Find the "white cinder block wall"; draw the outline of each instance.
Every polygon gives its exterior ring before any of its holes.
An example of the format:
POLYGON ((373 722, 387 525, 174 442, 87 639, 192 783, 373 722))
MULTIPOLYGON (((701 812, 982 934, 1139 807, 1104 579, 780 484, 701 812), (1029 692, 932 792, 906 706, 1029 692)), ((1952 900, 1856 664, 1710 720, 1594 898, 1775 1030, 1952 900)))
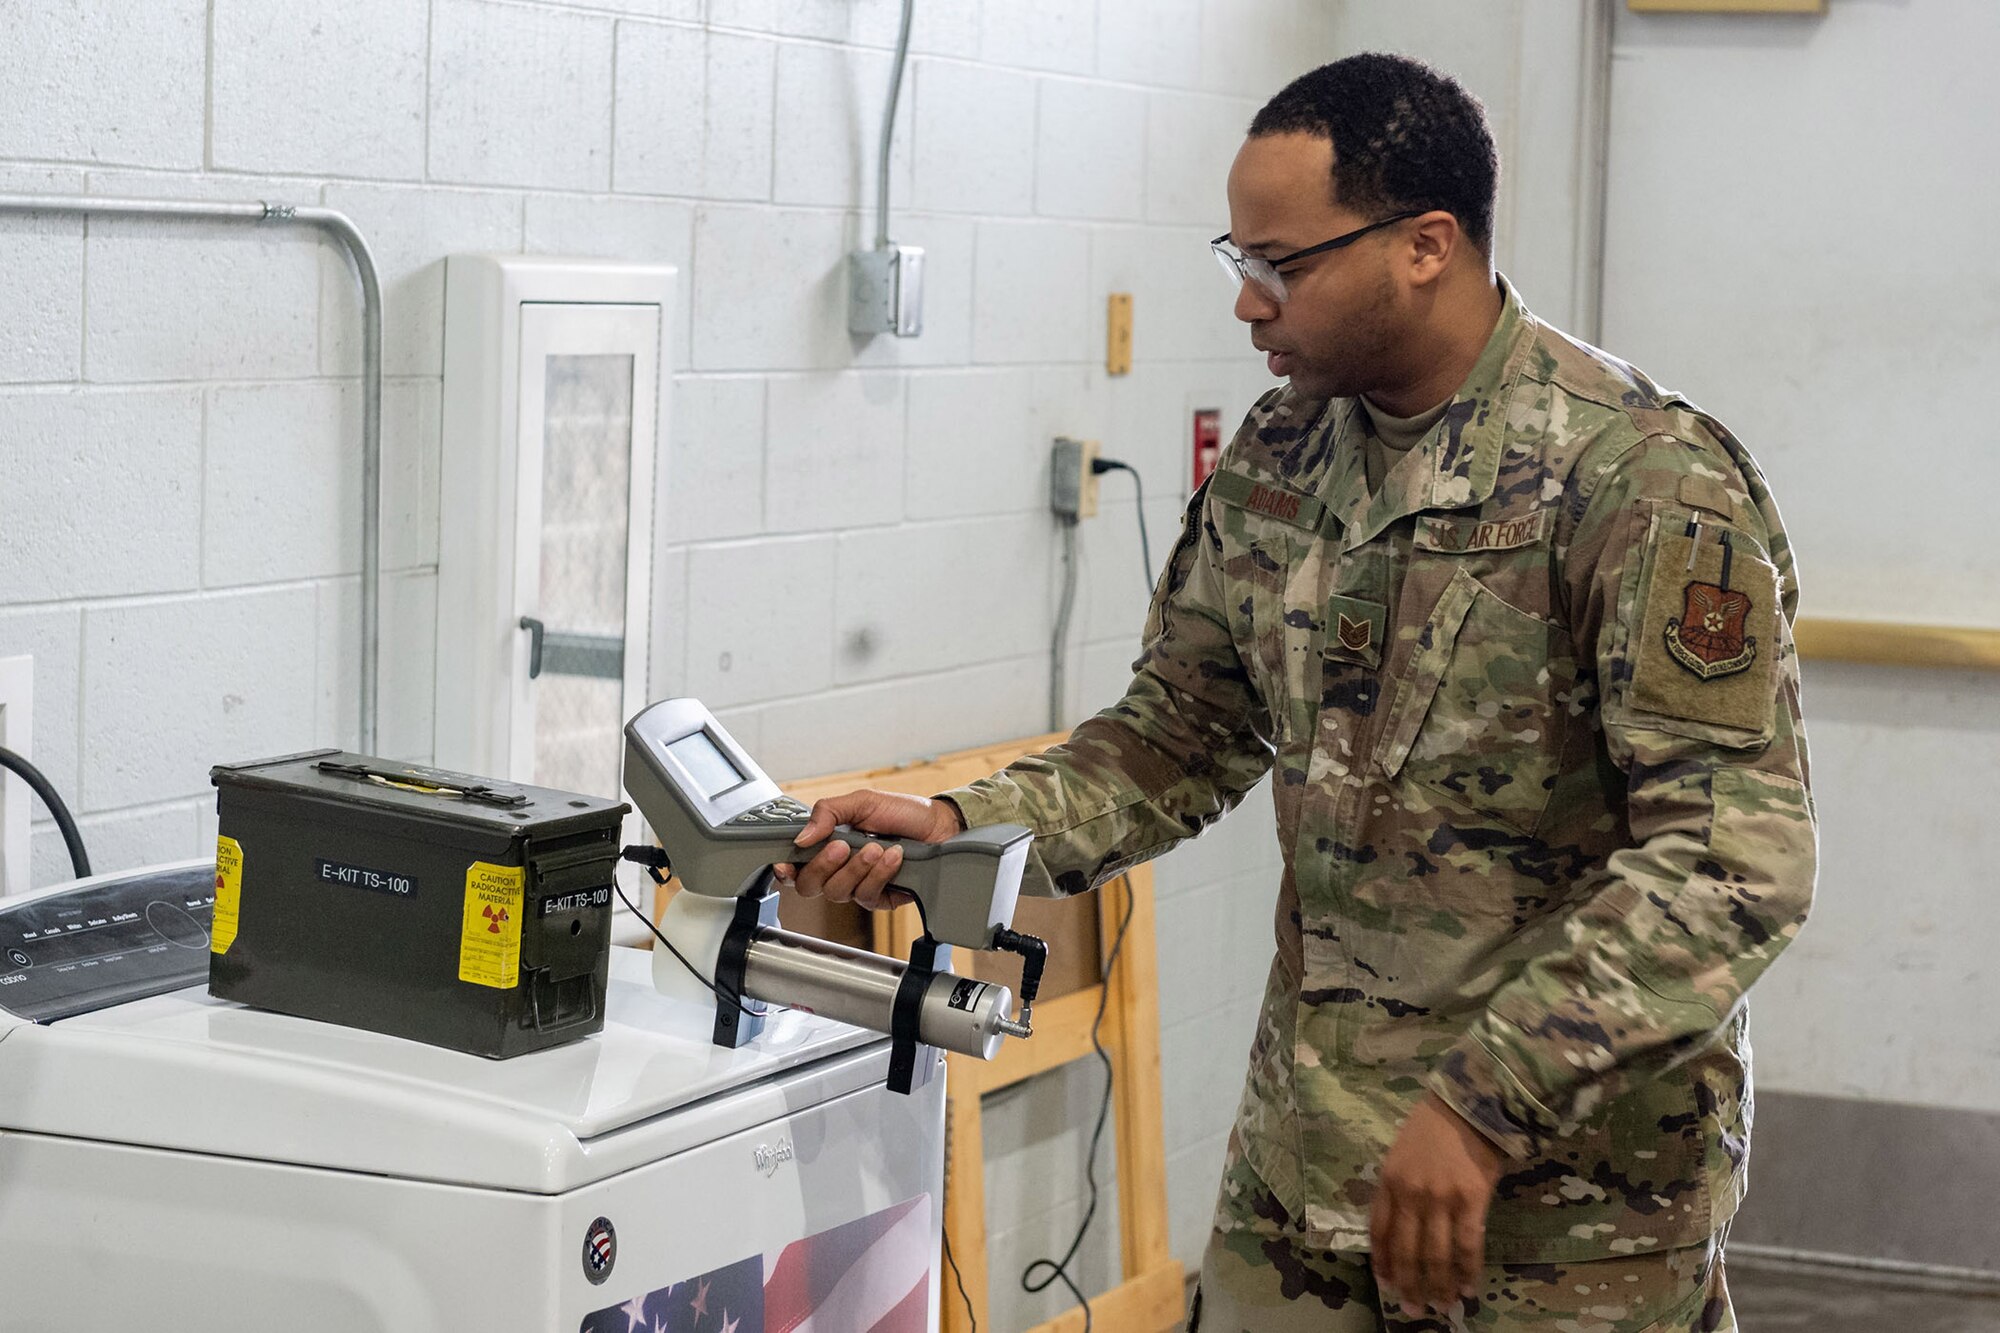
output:
MULTIPOLYGON (((442 258, 461 251, 568 253, 673 262, 684 272, 672 405, 669 607, 684 687, 709 699, 776 773, 804 775, 1044 730, 1057 566, 1055 528, 1044 512, 1047 443, 1057 432, 1095 437, 1143 470, 1155 562, 1173 539, 1186 481, 1189 409, 1217 405, 1232 423, 1265 383, 1203 244, 1227 224, 1221 180, 1249 116, 1286 78, 1333 54, 1333 0, 921 0, 891 167, 896 239, 928 247, 924 337, 855 341, 844 328, 844 255, 871 234, 875 140, 899 9, 894 0, 352 0, 70 0, 8 6, 0 52, 0 191, 281 201, 347 212, 373 245, 386 299, 383 751, 407 758, 429 753, 439 494, 442 258), (1104 297, 1117 289, 1136 296, 1135 372, 1113 381, 1102 372, 1104 297)), ((196 854, 213 845, 211 762, 357 739, 359 305, 342 255, 309 232, 40 216, 0 218, 0 655, 34 655, 37 758, 73 805, 101 869, 196 854)), ((1159 914, 1167 1124, 1176 1247, 1197 1254, 1264 960, 1275 869, 1263 800, 1161 868, 1159 914)), ((1011 1296, 1007 1268, 1067 1242, 1098 1076, 1082 1071, 993 1108, 995 1317, 1001 1329, 1044 1317, 1057 1299, 1011 1296)), ((1144 598, 1129 477, 1109 476, 1101 516, 1085 527, 1068 720, 1114 698, 1132 656, 1144 598)), ((60 840, 45 820, 34 835, 35 883, 65 876, 60 840)), ((1085 1266, 1102 1283, 1115 1253, 1108 1200, 1085 1266)))

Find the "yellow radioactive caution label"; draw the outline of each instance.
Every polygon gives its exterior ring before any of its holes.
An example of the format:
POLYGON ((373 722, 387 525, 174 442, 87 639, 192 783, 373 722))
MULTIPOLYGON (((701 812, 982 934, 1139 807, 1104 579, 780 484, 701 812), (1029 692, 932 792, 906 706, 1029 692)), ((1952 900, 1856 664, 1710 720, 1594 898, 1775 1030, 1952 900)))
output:
POLYGON ((237 936, 244 857, 241 847, 233 838, 219 835, 217 843, 213 914, 210 932, 212 954, 225 954, 237 936))
POLYGON ((458 976, 461 981, 501 989, 511 989, 518 984, 521 926, 525 895, 525 867, 507 867, 474 861, 467 870, 458 976))

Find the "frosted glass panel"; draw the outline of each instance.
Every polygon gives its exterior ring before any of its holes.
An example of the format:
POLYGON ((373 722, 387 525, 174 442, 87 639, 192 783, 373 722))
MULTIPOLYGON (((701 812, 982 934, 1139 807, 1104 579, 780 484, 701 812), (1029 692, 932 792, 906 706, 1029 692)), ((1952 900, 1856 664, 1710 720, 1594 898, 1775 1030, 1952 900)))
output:
POLYGON ((546 360, 539 610, 550 638, 543 674, 536 682, 536 783, 608 797, 618 795, 622 754, 623 672, 595 674, 616 661, 624 642, 634 371, 632 355, 550 355, 546 360))

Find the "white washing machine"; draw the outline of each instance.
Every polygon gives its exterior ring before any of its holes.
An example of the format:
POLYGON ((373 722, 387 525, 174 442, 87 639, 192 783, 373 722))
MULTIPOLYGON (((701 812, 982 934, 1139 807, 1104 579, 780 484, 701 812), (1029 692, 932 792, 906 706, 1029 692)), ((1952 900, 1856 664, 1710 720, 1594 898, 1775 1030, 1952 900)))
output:
POLYGON ((0 903, 0 1329, 344 1333, 919 1333, 936 1328, 943 1163, 943 1068, 908 1097, 886 1091, 887 1039, 799 1012, 774 1015, 763 1036, 739 1051, 710 1045, 713 1011, 656 993, 647 952, 614 948, 603 1032, 559 1048, 497 1061, 218 1001, 206 993, 213 865, 195 863, 88 880, 0 903))

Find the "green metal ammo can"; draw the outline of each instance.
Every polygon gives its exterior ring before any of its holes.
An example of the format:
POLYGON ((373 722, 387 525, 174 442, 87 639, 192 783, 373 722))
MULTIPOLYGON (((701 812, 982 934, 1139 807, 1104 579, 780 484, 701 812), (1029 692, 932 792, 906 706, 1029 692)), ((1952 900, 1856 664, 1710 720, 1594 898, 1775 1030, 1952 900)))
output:
POLYGON ((623 803, 327 750, 212 768, 220 819, 210 981, 211 995, 281 1012, 375 1031, 491 1058, 505 1058, 579 1039, 602 1029, 623 803))

